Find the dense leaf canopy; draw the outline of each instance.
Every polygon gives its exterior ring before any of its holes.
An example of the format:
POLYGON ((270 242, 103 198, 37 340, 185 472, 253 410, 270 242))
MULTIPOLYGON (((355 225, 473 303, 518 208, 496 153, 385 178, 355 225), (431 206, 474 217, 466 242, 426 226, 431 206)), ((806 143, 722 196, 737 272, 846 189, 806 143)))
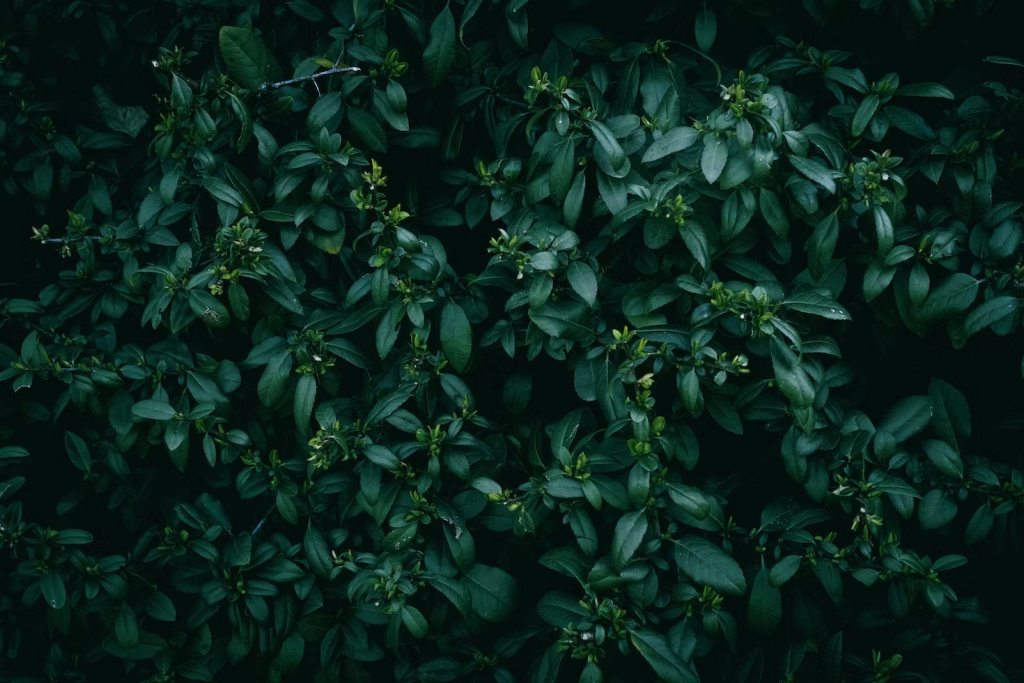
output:
POLYGON ((925 46, 935 23, 992 9, 929 0, 763 1, 600 3, 577 0, 344 0, 99 3, 0 2, 0 189, 10 210, 0 321, 0 681, 172 680, 429 681, 914 681, 1012 681, 1021 658, 990 624, 1015 613, 1022 597, 1015 567, 1024 467, 999 430, 1020 427, 1024 283, 1021 60, 996 54, 953 76, 911 58, 902 78, 894 41, 925 46), (846 23, 879 31, 890 48, 818 46, 846 23), (981 374, 995 393, 974 395, 981 374))

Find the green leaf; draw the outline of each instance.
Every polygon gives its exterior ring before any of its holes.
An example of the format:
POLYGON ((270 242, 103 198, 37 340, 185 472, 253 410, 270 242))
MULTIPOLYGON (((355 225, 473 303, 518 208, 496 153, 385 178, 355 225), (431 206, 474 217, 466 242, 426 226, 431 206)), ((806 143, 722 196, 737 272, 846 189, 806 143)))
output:
POLYGON ((616 569, 620 570, 632 557, 640 546, 648 527, 647 511, 641 510, 624 514, 619 518, 614 531, 611 546, 612 556, 616 569))
POLYGON ((863 283, 863 292, 866 300, 870 302, 882 294, 891 282, 897 271, 896 266, 886 266, 877 262, 872 262, 866 270, 863 283))
POLYGON ((933 140, 936 136, 935 132, 928 124, 925 119, 915 112, 907 109, 890 104, 885 107, 885 115, 896 128, 916 138, 924 140, 933 140))
POLYGON ((707 518, 711 511, 711 506, 703 491, 694 487, 680 484, 670 484, 666 483, 665 486, 673 503, 677 505, 686 513, 699 521, 707 518))
POLYGON ((595 302, 598 294, 598 286, 596 276, 592 268, 580 259, 571 263, 566 272, 571 287, 586 303, 592 306, 595 302))
POLYGON ((514 414, 519 414, 523 412, 529 403, 532 390, 533 379, 531 375, 523 373, 516 373, 509 376, 505 383, 503 394, 503 400, 504 404, 509 411, 514 414))
POLYGON ((699 377, 695 370, 690 370, 682 375, 681 392, 684 406, 691 415, 696 418, 703 414, 704 408, 704 399, 700 384, 699 377))
POLYGON ((783 302, 783 306, 805 313, 822 317, 833 320, 852 320, 848 311, 835 301, 814 292, 801 292, 789 296, 783 302))
POLYGON ((923 530, 934 530, 948 525, 955 517, 957 513, 957 505, 954 499, 945 491, 934 489, 926 494, 918 508, 918 519, 923 530))
POLYGON ((948 319, 968 309, 973 303, 977 295, 979 283, 974 277, 962 272, 952 274, 937 286, 932 288, 927 298, 918 311, 917 315, 923 322, 932 323, 948 319))
POLYGON ((132 406, 132 414, 138 417, 155 420, 163 421, 172 419, 177 413, 175 409, 165 402, 156 400, 143 400, 136 403, 132 406))
POLYGON ((588 306, 578 302, 549 302, 536 309, 530 309, 529 314, 531 321, 544 332, 552 337, 582 342, 586 342, 593 338, 593 333, 590 323, 590 310, 588 306))
POLYGON ((412 635, 416 638, 425 638, 429 631, 429 626, 426 620, 420 611, 411 605, 403 605, 401 613, 401 618, 403 623, 412 635))
POLYGON ((983 541, 987 538, 994 524, 994 517, 991 502, 987 501, 976 510, 967 526, 966 533, 966 542, 968 546, 974 545, 983 541))
POLYGON ((586 619, 587 613, 580 605, 578 599, 560 591, 551 591, 542 596, 537 605, 537 613, 544 621, 553 626, 560 628, 564 627, 570 623, 579 623, 586 619))
POLYGON ((400 466, 400 460, 388 449, 383 446, 375 444, 368 444, 363 447, 363 454, 368 460, 386 471, 392 471, 397 470, 400 466))
POLYGON ((704 137, 704 149, 702 153, 701 164, 701 169, 708 183, 712 184, 719 178, 728 158, 727 144, 718 138, 707 132, 704 137))
POLYGON ((473 611, 485 621, 496 623, 507 621, 511 616, 518 592, 517 582, 511 575, 500 569, 476 563, 466 573, 462 581, 471 593, 473 611))
POLYGON ((88 446, 80 437, 69 431, 65 432, 65 448, 69 457, 76 468, 84 472, 90 472, 92 461, 88 446))
POLYGON ((987 56, 982 61, 1003 65, 1019 66, 1024 67, 1024 62, 1013 58, 998 56, 987 56))
POLYGON ((780 587, 790 580, 797 572, 800 569, 803 558, 797 555, 787 555, 779 560, 771 569, 768 577, 770 585, 780 587))
POLYGON ((308 429, 308 424, 313 411, 316 395, 317 388, 314 374, 308 373, 302 375, 299 380, 294 395, 293 412, 296 425, 304 434, 308 429))
POLYGON ((117 612, 115 619, 115 634, 118 641, 121 645, 127 648, 134 648, 139 642, 139 632, 137 619, 134 612, 127 602, 123 602, 117 612))
POLYGON ((59 609, 63 608, 66 602, 66 590, 64 582, 58 570, 54 568, 49 568, 43 575, 40 581, 40 586, 43 597, 50 606, 55 609, 59 609))
POLYGON ((255 571, 258 577, 274 583, 292 583, 304 577, 306 573, 299 565, 284 557, 280 556, 261 566, 255 571))
POLYGON ((571 138, 560 143, 556 149, 554 159, 549 171, 548 176, 551 200, 561 206, 566 200, 572 184, 575 161, 575 145, 571 138))
POLYGON ((879 103, 879 95, 872 93, 865 97, 859 106, 852 121, 851 130, 854 137, 860 137, 869 124, 871 119, 877 110, 879 103))
POLYGON ((649 164, 671 154, 684 150, 692 146, 699 139, 699 134, 693 127, 674 127, 652 143, 645 153, 642 159, 642 164, 649 164))
POLYGON ((357 107, 349 106, 346 110, 346 116, 352 131, 361 143, 373 152, 386 153, 388 148, 388 142, 386 133, 374 117, 368 112, 357 107))
POLYGON ((926 440, 921 444, 927 456, 940 472, 954 478, 963 479, 964 465, 958 453, 948 444, 944 441, 934 440, 926 440))
POLYGON ((618 171, 626 161, 626 156, 624 151, 612 132, 608 128, 605 124, 593 120, 590 124, 591 129, 598 143, 603 149, 607 155, 613 169, 618 171))
POLYGON ((971 437, 971 413, 970 406, 963 394, 947 382, 937 379, 933 379, 929 387, 929 394, 933 407, 933 416, 930 424, 938 436, 959 451, 959 442, 971 437))
POLYGON ((431 87, 437 87, 441 85, 450 71, 455 60, 456 38, 456 31, 454 19, 447 3, 445 7, 433 21, 429 33, 429 40, 423 56, 425 73, 427 82, 431 87))
POLYGON ((262 39, 248 29, 226 26, 219 30, 219 46, 230 76, 238 85, 250 90, 256 90, 265 83, 277 81, 281 78, 281 68, 274 56, 262 39))
POLYGON ((769 581, 769 575, 767 570, 763 565, 755 579, 748 604, 748 620, 753 631, 760 634, 767 634, 776 630, 781 622, 782 614, 782 606, 781 591, 769 581))
POLYGON ((743 435, 743 429, 742 422, 735 408, 728 398, 719 394, 711 392, 708 396, 706 404, 708 412, 715 421, 726 430, 734 434, 743 435))
POLYGON ((928 424, 933 414, 933 408, 930 397, 925 396, 914 396, 899 400, 887 413, 876 430, 890 432, 898 444, 923 431, 928 424))
POLYGON ((308 565, 315 575, 322 579, 328 578, 333 566, 330 550, 321 532, 310 522, 307 527, 303 543, 305 555, 308 565))
POLYGON ((808 253, 808 267, 811 275, 816 281, 824 275, 826 269, 832 258, 839 237, 839 227, 837 215, 833 213, 825 217, 818 225, 807 241, 804 248, 808 253))
POLYGON ((953 92, 944 86, 937 83, 921 83, 899 87, 896 93, 897 96, 920 97, 931 97, 947 99, 951 100, 955 99, 953 92))
POLYGON ((631 642, 651 666, 657 676, 668 683, 699 683, 699 679, 692 670, 670 645, 668 639, 663 635, 651 630, 633 630, 630 634, 631 642))
POLYGON ((786 212, 778 196, 772 191, 767 188, 760 188, 759 203, 762 214, 768 224, 775 233, 780 239, 784 239, 788 238, 790 226, 786 212))
POLYGON ((697 583, 707 585, 723 595, 741 596, 746 592, 747 586, 742 570, 737 562, 718 546, 705 539, 690 535, 676 541, 675 558, 678 567, 697 583))
POLYGON ((878 256, 885 256, 892 250, 894 241, 894 231, 892 221, 888 214, 881 203, 873 203, 872 212, 876 229, 877 249, 878 256))
POLYGON ((20 446, 7 446, 0 448, 0 465, 7 464, 18 459, 26 458, 29 456, 29 452, 24 448, 20 446))
POLYGON ((963 333, 965 338, 970 336, 990 326, 1015 312, 1021 303, 1017 297, 1005 296, 998 296, 979 305, 968 314, 964 322, 963 333))
POLYGON ((695 34, 697 45, 702 51, 706 53, 710 51, 714 43, 717 31, 717 19, 714 11, 709 7, 706 1, 701 4, 701 6, 697 13, 695 25, 695 34))
POLYGON ((819 185, 832 195, 836 190, 835 180, 831 174, 831 171, 815 159, 809 159, 791 154, 787 156, 790 162, 797 171, 816 184, 819 185))
POLYGON ((249 298, 244 287, 241 283, 235 282, 228 289, 229 301, 232 312, 237 319, 241 321, 245 321, 249 320, 251 312, 249 298))
POLYGON ((149 617, 159 621, 172 622, 176 621, 176 610, 172 601, 163 592, 156 591, 148 597, 145 603, 145 608, 149 617))
POLYGON ((472 352, 472 329, 465 313, 461 306, 451 300, 442 310, 440 329, 441 344, 446 357, 459 372, 464 372, 468 367, 472 352))
POLYGON ((265 406, 272 407, 281 399, 285 392, 292 367, 292 354, 285 348, 270 359, 267 364, 257 386, 257 394, 261 403, 265 406))
POLYGON ((584 172, 581 168, 575 175, 564 202, 563 207, 563 220, 567 227, 574 229, 581 213, 586 190, 586 177, 584 172))

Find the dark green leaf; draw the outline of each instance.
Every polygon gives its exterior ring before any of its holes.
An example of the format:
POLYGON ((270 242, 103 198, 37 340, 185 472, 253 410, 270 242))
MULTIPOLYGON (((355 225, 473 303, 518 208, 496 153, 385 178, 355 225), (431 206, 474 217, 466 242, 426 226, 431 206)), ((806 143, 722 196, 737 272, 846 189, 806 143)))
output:
POLYGON ((447 3, 445 7, 432 23, 429 33, 429 40, 423 56, 425 72, 428 84, 432 87, 437 87, 442 84, 450 71, 455 60, 456 34, 454 18, 447 3))
POLYGON ((281 79, 281 67, 261 38, 248 29, 226 26, 220 29, 219 36, 220 50, 228 69, 229 76, 242 87, 254 91, 266 83, 281 79))
POLYGON ((745 594, 747 587, 746 582, 739 564, 718 546, 702 538, 695 536, 686 536, 675 542, 675 559, 679 568, 699 584, 707 585, 721 594, 737 596, 745 594))

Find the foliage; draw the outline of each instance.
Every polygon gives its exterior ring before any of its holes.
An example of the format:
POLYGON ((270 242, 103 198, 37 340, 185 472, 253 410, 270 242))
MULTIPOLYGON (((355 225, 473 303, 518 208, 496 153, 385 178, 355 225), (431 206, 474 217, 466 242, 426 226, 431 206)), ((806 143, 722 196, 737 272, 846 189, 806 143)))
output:
MULTIPOLYGON (((971 401, 939 375, 921 392, 880 407, 858 401, 862 368, 844 360, 863 338, 940 330, 948 348, 969 354, 977 336, 1022 336, 1021 91, 991 80, 970 94, 861 67, 855 55, 778 35, 736 68, 717 59, 716 44, 738 14, 773 20, 779 3, 657 4, 642 25, 558 23, 527 0, 291 2, 272 8, 226 0, 208 3, 14 3, 0 54, 0 179, 7 194, 47 218, 32 237, 44 252, 36 278, 2 301, 4 408, 0 493, 0 636, 7 668, 25 680, 213 680, 249 671, 273 680, 619 682, 642 671, 666 681, 1011 680, 995 648, 985 645, 986 611, 956 570, 1014 529, 1024 489, 1022 470, 973 446, 971 401), (161 89, 146 115, 108 96, 61 112, 43 19, 69 34, 95 21, 107 71, 161 89), (684 13, 687 30, 657 32, 684 13)), ((930 24, 932 1, 859 2, 860 8, 930 24)), ((985 78, 1013 78, 1017 60, 993 57, 985 78)), ((804 2, 813 19, 825 21, 838 3, 804 2)), ((72 60, 78 42, 56 50, 72 60)))

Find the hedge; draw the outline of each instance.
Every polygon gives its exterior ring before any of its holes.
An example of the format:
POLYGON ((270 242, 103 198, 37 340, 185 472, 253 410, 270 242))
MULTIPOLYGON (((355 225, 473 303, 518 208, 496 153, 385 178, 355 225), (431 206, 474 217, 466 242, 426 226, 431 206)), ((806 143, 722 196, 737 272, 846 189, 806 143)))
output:
POLYGON ((990 1, 966 8, 929 0, 679 3, 616 5, 575 0, 334 0, 103 3, 0 3, 0 182, 11 210, 0 326, 0 568, 0 680, 488 681, 913 681, 1014 680, 1021 666, 1012 635, 994 627, 1020 606, 1018 523, 1024 476, 1007 430, 1019 429, 1023 284, 1020 60, 993 54, 956 77, 900 77, 863 42, 857 50, 824 49, 849 26, 875 26, 893 44, 918 44, 952 16, 983 26, 990 1))

